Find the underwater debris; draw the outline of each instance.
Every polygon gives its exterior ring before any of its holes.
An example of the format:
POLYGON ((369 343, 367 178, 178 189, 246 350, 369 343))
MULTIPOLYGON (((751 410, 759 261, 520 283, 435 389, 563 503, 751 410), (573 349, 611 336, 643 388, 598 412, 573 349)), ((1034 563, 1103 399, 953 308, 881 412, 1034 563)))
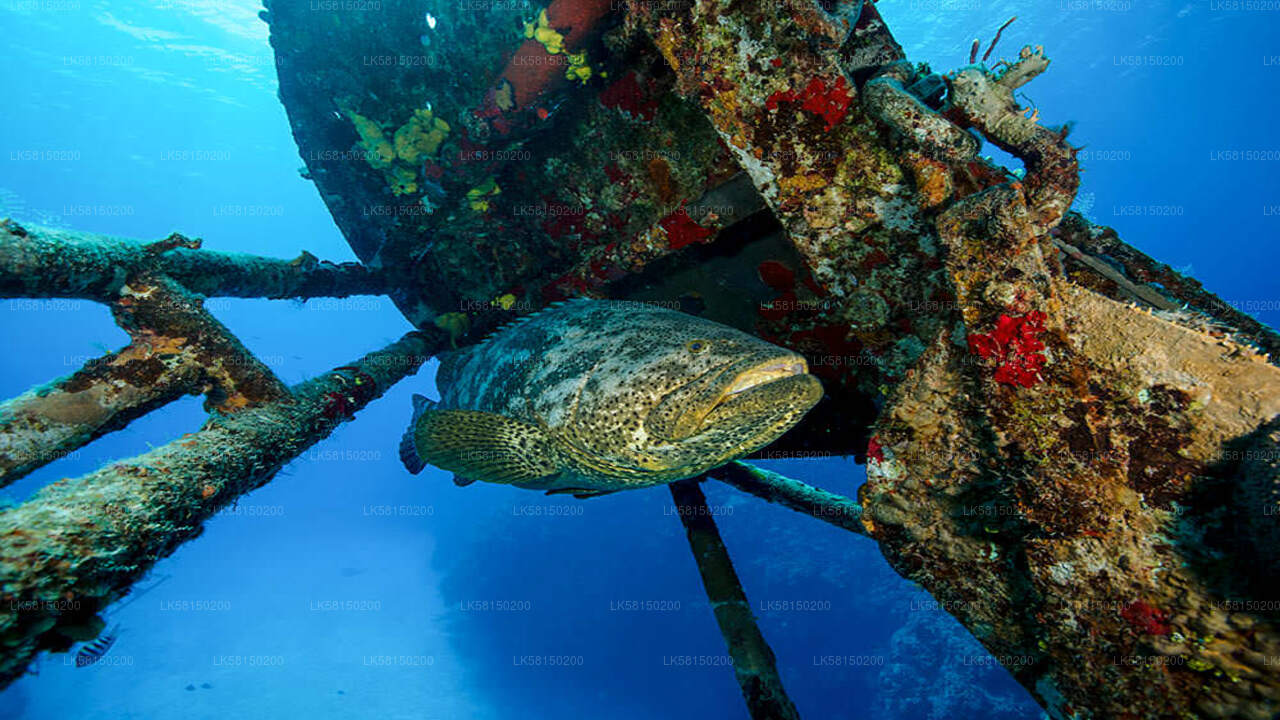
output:
POLYGON ((687 480, 668 485, 682 523, 717 623, 729 649, 735 675, 752 718, 760 720, 799 720, 798 712, 786 693, 776 666, 776 658, 756 623, 749 601, 742 587, 702 491, 696 481, 687 480))
MULTIPOLYGON (((479 187, 486 177, 540 208, 572 208, 565 216, 521 222, 483 195, 450 203, 460 216, 359 221, 350 212, 370 199, 350 176, 316 163, 317 185, 359 256, 389 267, 414 256, 413 282, 393 289, 397 304, 442 347, 445 332, 461 345, 517 308, 569 294, 625 295, 658 276, 727 269, 753 282, 747 321, 725 310, 729 291, 707 289, 700 306, 790 347, 858 365, 837 370, 844 405, 872 396, 875 407, 856 423, 837 425, 851 446, 861 444, 876 414, 861 521, 900 573, 917 580, 938 598, 964 600, 955 614, 996 656, 1032 659, 1011 672, 1056 716, 1171 716, 1193 706, 1204 715, 1264 717, 1277 695, 1275 673, 1259 658, 1279 655, 1273 619, 1214 608, 1224 595, 1211 578, 1236 571, 1240 559, 1227 552, 1196 568, 1199 541, 1178 538, 1185 555, 1169 550, 1172 528, 1194 535, 1217 527, 1188 512, 1190 479, 1229 482, 1210 463, 1234 440, 1254 435, 1275 412, 1276 370, 1229 331, 1237 327, 1262 348, 1275 334, 1230 313, 1220 300, 1120 243, 1113 233, 1067 215, 1079 177, 1066 130, 1043 128, 1012 92, 1049 66, 1042 49, 1027 46, 1015 62, 948 75, 949 104, 938 109, 937 74, 906 62, 871 3, 837 3, 831 13, 804 4, 704 1, 664 16, 662 3, 634 2, 626 22, 650 35, 691 104, 669 101, 670 77, 646 65, 652 54, 610 36, 603 44, 639 72, 641 95, 578 104, 552 122, 569 151, 542 151, 520 170, 496 169, 482 154, 494 136, 517 131, 517 111, 544 119, 545 90, 566 83, 563 63, 502 77, 492 90, 497 112, 472 123, 470 99, 440 98, 420 75, 360 107, 373 118, 404 118, 431 93, 459 127, 431 160, 382 175, 357 158, 356 170, 379 181, 372 201, 449 174, 450 188, 479 187), (784 255, 744 243, 746 261, 666 256, 664 212, 738 171, 723 155, 732 153, 795 247, 784 255), (1198 646, 1186 670, 1120 667, 1106 660, 1118 653, 1180 652, 1186 637, 1198 646), (972 129, 1028 163, 1022 180, 973 153, 972 129), (1146 313, 1128 303, 1154 305, 1162 298, 1209 314, 1214 323, 1146 313), (962 501, 1015 510, 1008 522, 962 523, 962 501), (636 147, 678 149, 690 162, 625 160, 636 147), (1081 612, 1078 606, 1117 600, 1134 604, 1119 612, 1081 612), (995 386, 982 359, 1011 365, 995 386), (704 124, 724 138, 723 153, 713 139, 690 140, 704 124), (461 298, 482 308, 449 318, 461 298), (538 182, 554 190, 542 198, 521 191, 538 182), (1035 393, 1004 388, 1033 378, 1035 393), (640 139, 627 146, 617 128, 640 139)), ((332 74, 281 72, 281 92, 307 156, 324 156, 327 125, 307 126, 302 84, 316 86, 325 118, 332 114, 332 78, 350 83, 351 36, 375 34, 354 18, 329 34, 340 67, 332 74)), ((316 422, 337 423, 354 412, 363 378, 337 371, 324 393, 299 409, 316 422)), ((565 19, 606 5, 592 0, 554 0, 541 38, 580 53, 572 37, 600 23, 565 19)), ((182 489, 192 501, 216 504, 244 486, 203 478, 182 489)), ((390 126, 365 127, 356 144, 379 163, 396 144, 390 126)), ((483 83, 502 62, 548 57, 546 45, 531 37, 516 50, 500 47, 483 83)), ((288 7, 272 9, 272 42, 292 61, 299 45, 289 43, 288 7)), ((1274 467, 1248 467, 1249 482, 1273 491, 1274 467)), ((233 471, 265 479, 277 454, 233 471)), ((128 471, 148 483, 169 469, 147 462, 128 471)), ((689 219, 705 230, 724 226, 697 212, 689 219)), ((15 554, 30 538, 15 534, 4 541, 15 554)))
POLYGON ((0 226, 0 297, 53 298, 77 298, 109 303, 117 300, 124 278, 149 271, 171 277, 189 291, 207 297, 252 297, 277 299, 385 294, 394 284, 394 273, 352 262, 303 264, 282 259, 201 249, 200 239, 188 239, 176 233, 161 241, 147 243, 93 233, 10 223, 0 226))
POLYGON ((861 522, 862 508, 853 500, 755 466, 747 462, 735 461, 709 473, 712 477, 758 497, 822 520, 855 533, 865 534, 866 530, 861 522))
POLYGON ((279 468, 328 435, 347 417, 444 348, 445 334, 416 332, 356 362, 293 387, 287 398, 229 414, 214 413, 201 430, 137 457, 119 461, 78 478, 70 478, 43 488, 24 504, 0 514, 0 573, 8 600, 0 609, 0 641, 9 649, 0 660, 0 682, 7 683, 20 676, 37 651, 76 619, 61 615, 47 598, 58 598, 92 607, 104 607, 124 593, 158 561, 201 532, 201 525, 224 506, 268 481, 279 468), (326 417, 330 392, 357 404, 340 417, 326 417), (209 497, 202 490, 210 484, 222 489, 209 497))
POLYGON ((134 418, 188 394, 207 394, 207 408, 228 413, 290 397, 287 389, 235 337, 202 306, 202 300, 165 276, 140 275, 126 281, 111 308, 116 322, 132 339, 127 347, 86 364, 80 371, 0 404, 0 485, 6 484, 124 425, 134 418))

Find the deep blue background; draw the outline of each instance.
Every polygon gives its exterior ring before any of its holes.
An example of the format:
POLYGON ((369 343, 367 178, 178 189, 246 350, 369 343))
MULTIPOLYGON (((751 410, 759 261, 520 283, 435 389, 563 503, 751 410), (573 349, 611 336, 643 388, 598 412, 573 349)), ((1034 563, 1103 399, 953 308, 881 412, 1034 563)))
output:
MULTIPOLYGON (((75 718, 379 717, 384 718, 734 718, 746 716, 668 494, 661 487, 578 503, 496 486, 455 487, 439 472, 407 476, 394 457, 413 391, 433 394, 431 365, 366 410, 156 569, 169 580, 113 617, 125 630, 105 662, 83 670, 54 655, 0 696, 0 717, 75 718), (660 609, 624 610, 634 601, 657 601, 660 609), (362 609, 330 610, 329 601, 353 602, 362 609)), ((0 10, 7 45, 0 119, 0 215, 150 240, 178 231, 204 238, 207 247, 292 258, 305 249, 326 260, 354 260, 307 180, 276 95, 273 61, 254 3, 213 0, 118 3, 9 0, 0 10)), ((946 71, 967 62, 969 44, 1017 14, 996 55, 1012 56, 1023 43, 1044 43, 1054 62, 1049 72, 1023 89, 1047 125, 1076 120, 1073 141, 1087 146, 1080 208, 1144 251, 1195 274, 1211 290, 1277 325, 1276 241, 1280 218, 1280 144, 1273 129, 1280 75, 1280 11, 1235 10, 1226 2, 884 2, 878 5, 911 58, 946 71)), ((708 496, 795 702, 805 718, 1037 717, 1031 700, 925 594, 891 573, 871 542, 711 483, 708 496)), ((207 306, 286 381, 296 382, 388 343, 410 328, 385 298, 295 302, 211 300, 207 306)), ((12 397, 126 341, 104 308, 80 301, 0 303, 0 395, 12 397)), ((80 474, 197 428, 204 415, 194 397, 164 409, 30 476, 4 492, 19 501, 50 480, 80 474)), ((827 459, 773 464, 793 476, 851 495, 865 475, 849 461, 827 459)))

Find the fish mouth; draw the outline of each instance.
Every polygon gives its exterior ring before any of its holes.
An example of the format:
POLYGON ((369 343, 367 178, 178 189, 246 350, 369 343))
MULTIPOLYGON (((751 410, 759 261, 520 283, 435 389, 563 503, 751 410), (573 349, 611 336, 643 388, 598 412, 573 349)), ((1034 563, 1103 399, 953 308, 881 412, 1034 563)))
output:
POLYGON ((723 402, 731 397, 767 384, 790 377, 807 374, 808 370, 807 361, 801 357, 794 357, 750 369, 737 375, 721 397, 719 402, 723 402))
POLYGON ((669 430, 661 435, 667 442, 677 442, 730 423, 741 423, 745 417, 775 412, 779 409, 801 403, 807 409, 817 400, 810 385, 819 385, 809 372, 807 362, 799 354, 770 352, 729 364, 703 376, 699 379, 700 388, 689 387, 690 393, 670 396, 663 402, 679 402, 684 406, 669 430))
POLYGON ((760 402, 771 403, 788 396, 792 388, 805 377, 810 377, 807 361, 798 354, 768 361, 751 366, 744 370, 731 369, 724 374, 718 384, 722 389, 706 407, 700 418, 700 424, 734 409, 744 408, 760 402), (772 400, 765 399, 774 396, 772 400))
POLYGON ((807 362, 798 354, 780 358, 775 357, 736 373, 731 369, 722 376, 722 391, 701 417, 698 433, 728 433, 733 436, 731 443, 736 451, 749 452, 771 442, 801 419, 823 396, 820 380, 808 372, 807 362))

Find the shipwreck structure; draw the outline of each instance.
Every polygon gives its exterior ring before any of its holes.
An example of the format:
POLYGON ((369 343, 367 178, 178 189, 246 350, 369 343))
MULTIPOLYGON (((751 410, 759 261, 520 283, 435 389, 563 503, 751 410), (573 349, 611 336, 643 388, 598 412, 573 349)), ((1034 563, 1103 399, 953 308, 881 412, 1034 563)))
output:
MULTIPOLYGON (((711 476, 874 540, 895 570, 926 588, 981 641, 1055 718, 1275 717, 1280 711, 1280 374, 1278 334, 1071 210, 1080 172, 1068 134, 1016 103, 1014 92, 1050 67, 1045 49, 1031 46, 989 65, 992 52, 946 74, 909 62, 870 1, 848 0, 553 1, 543 9, 511 3, 307 3, 272 0, 263 12, 278 60, 280 93, 309 176, 363 263, 348 265, 218 254, 179 234, 150 244, 6 223, 0 228, 0 297, 83 297, 108 304, 133 342, 74 373, 0 405, 0 479, 7 482, 183 394, 205 393, 211 417, 204 427, 146 454, 52 486, 0 516, 1 678, 11 682, 39 650, 64 650, 102 630, 97 614, 225 504, 268 481, 275 471, 439 351, 475 341, 497 325, 575 295, 665 302, 806 353, 828 397, 772 449, 842 453, 867 464, 869 478, 856 501, 736 462, 711 476), (386 293, 419 330, 388 347, 293 388, 284 386, 201 307, 202 296, 304 297, 386 293), (1026 165, 1015 173, 979 155, 985 140, 1026 165)), ((753 718, 796 717, 695 481, 671 487, 753 718)))

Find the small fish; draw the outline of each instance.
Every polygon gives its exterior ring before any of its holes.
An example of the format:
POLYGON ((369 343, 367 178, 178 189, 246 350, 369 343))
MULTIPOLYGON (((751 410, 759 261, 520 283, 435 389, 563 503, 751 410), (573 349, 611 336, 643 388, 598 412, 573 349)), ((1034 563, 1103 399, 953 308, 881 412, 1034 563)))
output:
POLYGON ((768 445, 798 422, 823 394, 802 356, 725 325, 643 303, 612 301, 574 300, 528 316, 473 347, 444 356, 436 377, 443 398, 437 403, 415 395, 413 419, 400 444, 401 460, 413 474, 429 464, 456 473, 455 482, 464 485, 479 480, 584 497, 672 482, 697 475, 768 445))
POLYGON ((119 636, 120 628, 117 623, 105 634, 82 646, 77 653, 75 660, 75 667, 80 668, 92 665, 100 661, 115 643, 119 636))
MULTIPOLYGON (((116 623, 107 632, 82 646, 77 653, 75 660, 75 664, 77 668, 87 667, 100 661, 116 642, 121 632, 120 624, 116 623)), ((123 609, 166 581, 170 576, 165 575, 159 577, 150 585, 140 590, 133 592, 130 597, 113 608, 117 612, 123 609)))

